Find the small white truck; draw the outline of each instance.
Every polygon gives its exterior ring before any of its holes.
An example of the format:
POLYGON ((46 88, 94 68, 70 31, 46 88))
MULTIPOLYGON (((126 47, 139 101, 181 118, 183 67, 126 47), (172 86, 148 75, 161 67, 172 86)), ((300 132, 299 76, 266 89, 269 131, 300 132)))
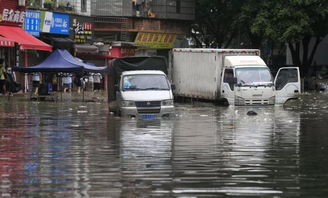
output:
POLYGON ((171 52, 169 60, 169 70, 171 81, 175 86, 174 95, 180 97, 203 99, 219 102, 226 102, 231 105, 284 104, 288 99, 297 98, 301 91, 299 67, 284 67, 279 69, 274 80, 269 68, 260 57, 260 50, 254 49, 202 49, 180 48, 174 48, 171 52))
POLYGON ((109 85, 109 104, 110 110, 123 117, 131 117, 147 119, 151 119, 165 117, 169 117, 174 115, 175 110, 173 98, 172 88, 167 76, 167 60, 163 57, 126 57, 113 60, 110 64, 109 85))

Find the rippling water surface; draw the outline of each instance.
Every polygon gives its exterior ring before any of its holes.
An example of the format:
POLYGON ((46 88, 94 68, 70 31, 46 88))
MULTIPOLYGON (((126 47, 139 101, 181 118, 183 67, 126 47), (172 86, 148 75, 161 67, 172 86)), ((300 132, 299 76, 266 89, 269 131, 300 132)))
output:
POLYGON ((66 103, 9 101, 2 99, 0 103, 0 197, 277 197, 328 197, 328 103, 328 96, 324 94, 307 95, 299 102, 283 107, 219 107, 208 104, 177 104, 177 117, 171 119, 157 120, 136 120, 115 117, 109 113, 107 105, 103 103, 86 103, 70 102, 66 103), (258 114, 254 116, 246 115, 251 110, 258 114))

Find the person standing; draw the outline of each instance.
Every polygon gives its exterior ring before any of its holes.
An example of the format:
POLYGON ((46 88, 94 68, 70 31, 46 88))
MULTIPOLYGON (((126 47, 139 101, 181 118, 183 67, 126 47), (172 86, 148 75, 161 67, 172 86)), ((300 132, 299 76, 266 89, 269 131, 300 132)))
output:
POLYGON ((83 75, 80 73, 76 73, 75 77, 74 78, 74 82, 77 87, 77 92, 80 93, 81 91, 82 88, 83 90, 83 75))
POLYGON ((101 83, 102 75, 99 73, 95 73, 93 76, 94 87, 94 91, 100 91, 101 87, 101 83))
POLYGON ((7 90, 10 94, 11 95, 15 92, 16 86, 16 78, 15 74, 10 66, 6 66, 6 77, 7 87, 6 85, 7 90))
POLYGON ((66 92, 71 92, 72 86, 72 77, 70 73, 66 73, 65 75, 64 73, 63 80, 63 84, 64 90, 63 89, 64 94, 66 92))
POLYGON ((93 84, 94 86, 94 82, 93 73, 90 73, 88 76, 87 80, 87 84, 88 90, 89 90, 93 91, 94 89, 93 84))
POLYGON ((6 93, 6 70, 4 66, 4 60, 2 59, 0 59, 0 94, 1 94, 5 95, 6 93))
POLYGON ((35 72, 31 74, 32 76, 32 85, 34 93, 34 94, 38 94, 39 87, 41 78, 40 75, 40 73, 39 72, 35 72))

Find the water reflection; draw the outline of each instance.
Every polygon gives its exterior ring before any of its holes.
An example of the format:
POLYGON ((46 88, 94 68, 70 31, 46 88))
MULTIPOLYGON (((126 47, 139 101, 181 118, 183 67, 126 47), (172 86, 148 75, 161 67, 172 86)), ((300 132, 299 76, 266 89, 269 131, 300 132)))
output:
POLYGON ((145 195, 154 195, 154 190, 157 190, 157 196, 162 192, 167 192, 172 182, 171 174, 172 170, 171 163, 171 155, 173 122, 170 120, 154 120, 150 121, 136 120, 121 120, 120 137, 120 154, 121 160, 122 190, 121 197, 141 197, 145 195))
POLYGON ((327 147, 328 137, 326 133, 328 108, 325 108, 325 100, 311 97, 311 102, 301 105, 295 104, 288 108, 284 107, 217 107, 206 104, 188 105, 179 104, 177 108, 177 117, 164 120, 136 120, 115 117, 109 113, 106 104, 96 103, 0 102, 0 197, 156 197, 286 197, 296 196, 305 197, 325 197, 328 193, 325 189, 328 183, 327 174, 327 147), (257 112, 256 116, 247 116, 249 110, 257 112))
POLYGON ((286 111, 278 107, 238 107, 216 108, 208 107, 210 108, 194 108, 186 115, 182 114, 174 130, 174 150, 173 165, 175 185, 173 192, 183 196, 195 196, 211 195, 215 197, 219 194, 224 195, 244 196, 266 195, 279 195, 285 192, 287 188, 298 187, 294 177, 290 177, 291 174, 297 174, 299 151, 298 147, 300 127, 300 117, 299 113, 286 111), (256 111, 258 116, 248 116, 247 112, 251 110, 256 111), (281 162, 282 158, 285 162, 287 166, 282 166, 281 162), (276 179, 277 175, 283 176, 282 178, 276 179), (277 187, 277 181, 283 186, 277 187), (289 186, 291 182, 296 186, 289 186), (286 182, 286 186, 282 185, 286 182))

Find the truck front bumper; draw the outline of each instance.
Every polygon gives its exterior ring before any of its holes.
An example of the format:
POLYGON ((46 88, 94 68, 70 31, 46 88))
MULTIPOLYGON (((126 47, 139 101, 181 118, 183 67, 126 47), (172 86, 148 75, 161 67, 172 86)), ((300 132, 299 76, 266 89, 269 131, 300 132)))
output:
POLYGON ((174 106, 160 106, 162 107, 154 108, 150 108, 124 107, 121 108, 121 112, 120 112, 122 117, 126 117, 145 118, 154 118, 169 117, 175 115, 175 110, 174 106))

